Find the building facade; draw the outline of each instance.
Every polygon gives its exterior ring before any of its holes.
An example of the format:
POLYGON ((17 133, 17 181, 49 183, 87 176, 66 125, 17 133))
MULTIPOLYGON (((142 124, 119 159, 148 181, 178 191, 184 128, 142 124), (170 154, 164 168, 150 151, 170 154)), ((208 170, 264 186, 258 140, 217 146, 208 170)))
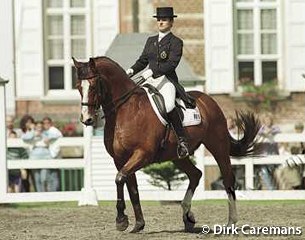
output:
POLYGON ((0 60, 10 67, 2 67, 0 73, 2 77, 10 80, 10 84, 7 89, 8 112, 21 116, 27 113, 35 116, 50 115, 59 118, 63 113, 68 117, 77 116, 79 111, 79 94, 75 88, 75 74, 72 62, 72 56, 80 60, 86 61, 89 57, 103 55, 119 31, 119 10, 118 1, 112 0, 51 0, 47 1, 35 0, 16 0, 14 1, 5 1, 5 7, 0 9, 5 16, 0 23, 1 32, 10 38, 1 45, 1 50, 5 50, 8 54, 6 59, 0 60))
POLYGON ((227 115, 236 109, 249 107, 246 103, 236 100, 235 96, 240 84, 246 81, 258 86, 273 80, 287 94, 285 100, 279 103, 275 110, 275 118, 280 122, 298 120, 305 121, 304 109, 305 105, 305 80, 302 76, 305 72, 305 1, 301 0, 161 0, 53 0, 46 1, 33 0, 17 0, 13 1, 5 1, 0 10, 0 49, 7 57, 0 59, 0 73, 2 78, 11 80, 7 89, 8 113, 15 113, 20 116, 26 113, 34 115, 49 114, 59 118, 63 114, 77 116, 79 111, 79 97, 75 87, 75 77, 71 56, 84 61, 91 56, 99 56, 104 54, 118 33, 147 32, 151 33, 156 31, 154 15, 156 6, 173 6, 177 15, 173 32, 184 39, 184 56, 191 65, 194 71, 205 83, 205 91, 216 99, 227 115))

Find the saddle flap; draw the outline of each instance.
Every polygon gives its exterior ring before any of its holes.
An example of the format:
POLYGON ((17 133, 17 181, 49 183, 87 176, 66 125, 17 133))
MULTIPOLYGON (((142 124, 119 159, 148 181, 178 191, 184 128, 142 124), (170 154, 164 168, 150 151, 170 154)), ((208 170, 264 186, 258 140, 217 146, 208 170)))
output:
MULTIPOLYGON (((164 102, 164 96, 154 87, 149 84, 145 84, 144 83, 143 88, 146 92, 152 107, 157 116, 162 124, 165 126, 168 124, 166 110, 164 102)), ((179 109, 181 109, 179 115, 182 114, 181 119, 183 119, 182 123, 184 127, 188 126, 192 126, 197 125, 201 123, 201 116, 198 107, 194 108, 186 108, 184 101, 180 99, 176 99, 176 105, 180 106, 179 109)))

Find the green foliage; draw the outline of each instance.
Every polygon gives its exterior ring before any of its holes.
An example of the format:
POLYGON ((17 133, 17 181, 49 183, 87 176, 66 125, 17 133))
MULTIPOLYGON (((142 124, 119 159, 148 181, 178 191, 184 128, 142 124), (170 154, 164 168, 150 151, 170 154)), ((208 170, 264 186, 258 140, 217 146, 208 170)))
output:
POLYGON ((54 120, 54 126, 56 127, 62 132, 63 136, 68 137, 75 137, 82 136, 83 134, 82 124, 78 121, 74 120, 54 120))
MULTIPOLYGON (((170 161, 166 161, 166 162, 159 163, 155 163, 148 166, 143 169, 143 172, 151 176, 151 180, 148 181, 154 186, 162 188, 167 190, 171 190, 176 187, 182 184, 183 181, 187 179, 187 177, 185 173, 181 171, 170 161)), ((194 164, 195 164, 195 160, 191 160, 194 164)), ((185 161, 189 161, 186 158, 185 161)))
POLYGON ((268 111, 272 109, 274 103, 277 101, 282 99, 281 91, 279 90, 278 85, 276 81, 270 81, 258 86, 254 85, 251 81, 251 83, 245 83, 241 85, 240 84, 241 89, 242 97, 251 105, 257 108, 263 109, 268 111))

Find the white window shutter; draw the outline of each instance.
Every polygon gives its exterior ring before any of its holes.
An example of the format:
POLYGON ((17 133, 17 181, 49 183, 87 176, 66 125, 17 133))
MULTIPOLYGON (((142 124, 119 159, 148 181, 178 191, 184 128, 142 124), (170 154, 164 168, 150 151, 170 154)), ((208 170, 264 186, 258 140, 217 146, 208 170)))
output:
POLYGON ((285 37, 286 56, 284 69, 286 69, 286 89, 290 91, 305 91, 305 81, 302 76, 305 72, 305 0, 291 0, 289 1, 285 1, 286 6, 285 7, 285 37))
POLYGON ((119 31, 119 5, 118 0, 94 0, 94 4, 93 8, 94 14, 94 32, 93 30, 94 38, 94 49, 93 51, 95 56, 100 56, 104 55, 107 50, 112 42, 119 31))
POLYGON ((229 93, 234 90, 234 75, 233 68, 234 70, 233 53, 233 11, 232 0, 206 0, 204 7, 205 43, 205 58, 206 80, 206 91, 209 93, 216 94, 229 93))
POLYGON ((16 49, 16 89, 18 98, 38 98, 44 95, 43 57, 43 30, 42 5, 42 1, 32 0, 15 0, 15 33, 16 43, 15 41, 16 49))

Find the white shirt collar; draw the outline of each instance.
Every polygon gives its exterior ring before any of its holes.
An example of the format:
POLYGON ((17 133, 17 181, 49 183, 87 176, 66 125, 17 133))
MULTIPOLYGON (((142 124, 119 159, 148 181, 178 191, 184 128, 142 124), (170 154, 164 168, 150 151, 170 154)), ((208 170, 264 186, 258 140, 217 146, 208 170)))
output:
POLYGON ((169 35, 170 31, 165 32, 163 33, 164 32, 159 32, 159 36, 158 41, 161 41, 163 37, 164 38, 168 33, 169 35))

